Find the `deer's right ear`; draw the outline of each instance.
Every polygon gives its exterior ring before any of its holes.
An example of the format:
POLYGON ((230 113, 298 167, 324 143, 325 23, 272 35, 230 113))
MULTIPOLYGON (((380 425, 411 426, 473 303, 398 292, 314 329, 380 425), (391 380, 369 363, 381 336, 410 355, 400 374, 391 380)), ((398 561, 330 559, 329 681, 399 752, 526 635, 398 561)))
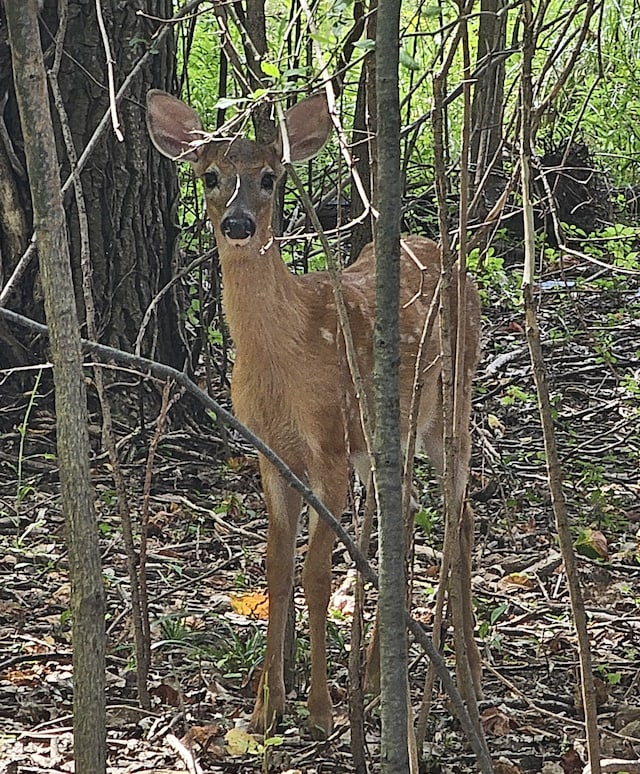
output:
MULTIPOLYGON (((306 161, 312 158, 320 151, 327 141, 333 128, 333 124, 330 116, 325 92, 319 92, 296 104, 285 113, 285 126, 288 137, 290 152, 290 162, 306 161)), ((280 137, 279 142, 282 148, 282 141, 280 137)))
POLYGON ((159 152, 173 160, 182 160, 192 162, 196 162, 198 158, 198 149, 191 144, 200 138, 202 131, 202 124, 198 115, 191 107, 175 97, 163 91, 154 89, 149 91, 147 95, 147 127, 153 144, 159 152))

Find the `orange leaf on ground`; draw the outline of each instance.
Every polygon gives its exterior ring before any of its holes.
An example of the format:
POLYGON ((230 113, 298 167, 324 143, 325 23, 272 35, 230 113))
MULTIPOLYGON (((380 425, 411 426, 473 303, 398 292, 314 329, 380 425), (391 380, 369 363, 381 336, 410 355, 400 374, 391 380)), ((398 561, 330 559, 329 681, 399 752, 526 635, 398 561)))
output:
POLYGON ((267 620, 269 616, 269 606, 268 597, 265 592, 253 592, 245 594, 234 594, 230 595, 230 603, 233 611, 238 614, 247 617, 267 620))
POLYGON ((528 589, 535 588, 536 584, 533 578, 525 573, 514 572, 505 576, 497 582, 498 588, 502 590, 507 590, 510 588, 526 588, 528 589))

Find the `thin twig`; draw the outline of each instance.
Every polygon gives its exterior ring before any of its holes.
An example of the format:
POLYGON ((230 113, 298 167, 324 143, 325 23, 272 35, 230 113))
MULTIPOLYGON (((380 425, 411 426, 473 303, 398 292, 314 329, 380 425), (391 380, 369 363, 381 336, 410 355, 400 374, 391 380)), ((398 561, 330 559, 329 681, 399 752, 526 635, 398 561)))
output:
POLYGON ((578 577, 576 559, 569 525, 551 403, 537 317, 534 281, 535 237, 531 196, 530 169, 534 131, 532 118, 533 102, 532 65, 536 41, 533 35, 533 17, 532 0, 523 0, 523 46, 521 88, 521 111, 520 162, 522 177, 522 197, 524 220, 524 239, 525 257, 523 275, 523 296, 526 321, 526 335, 538 400, 539 413, 542 426, 548 482, 560 545, 564 562, 578 644, 582 693, 590 765, 593 774, 600 774, 600 748, 595 689, 585 608, 578 577))
POLYGON ((111 121, 115 136, 120 142, 124 141, 124 136, 122 132, 116 101, 114 71, 113 69, 114 61, 106 28, 103 17, 101 0, 95 0, 98 25, 100 31, 105 53, 105 59, 107 70, 109 101, 109 112, 111 117, 111 121))
POLYGON ((150 514, 150 499, 154 460, 158 445, 163 433, 170 405, 170 397, 172 385, 171 380, 167 379, 163 388, 162 401, 156 424, 156 428, 149 445, 143 488, 142 505, 140 522, 140 544, 138 566, 139 600, 140 604, 140 617, 142 632, 142 641, 137 652, 137 670, 139 677, 139 683, 144 685, 146 690, 150 665, 151 647, 151 635, 148 602, 148 592, 146 578, 147 543, 150 514))

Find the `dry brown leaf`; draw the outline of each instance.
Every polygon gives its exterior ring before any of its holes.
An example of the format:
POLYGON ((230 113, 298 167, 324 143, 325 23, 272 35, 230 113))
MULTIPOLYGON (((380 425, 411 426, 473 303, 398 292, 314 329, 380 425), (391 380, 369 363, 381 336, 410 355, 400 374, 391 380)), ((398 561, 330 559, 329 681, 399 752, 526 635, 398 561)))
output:
POLYGON ((584 764, 584 763, 575 749, 569 749, 561 756, 560 763, 565 774, 581 774, 584 764))
POLYGON ((269 606, 268 597, 265 592, 253 592, 244 594, 233 594, 229 597, 232 610, 236 613, 245 617, 263 620, 268 620, 269 614, 269 606))
POLYGON ((180 706, 180 694, 176 689, 165 683, 160 684, 160 685, 153 687, 149 690, 149 694, 154 697, 159 698, 163 704, 176 707, 180 706))
POLYGON ((571 640, 564 632, 558 632, 551 637, 546 643, 546 646, 550 654, 558 653, 573 647, 571 640))
POLYGON ((255 462, 253 459, 246 456, 236 456, 234 457, 229 457, 227 460, 227 466, 231 471, 235 472, 239 472, 248 468, 255 468, 255 462))
POLYGON ((224 728, 218 724, 209 724, 202 726, 194 726, 189 729, 181 741, 188 747, 191 748, 196 744, 203 750, 214 757, 220 759, 225 757, 226 752, 222 743, 224 728))
POLYGON ((505 576, 497 582, 498 589, 505 590, 516 588, 523 588, 530 589, 535 588, 536 585, 535 580, 525 573, 514 572, 505 576))
POLYGON ((509 761, 497 760, 499 761, 494 762, 493 767, 494 774, 521 774, 521 769, 516 766, 509 761))
POLYGON ((492 707, 483 711, 480 717, 482 728, 487 733, 496 736, 503 736, 511 733, 511 725, 509 717, 497 707, 492 707))
POLYGON ((20 669, 10 670, 3 673, 3 679, 17 686, 33 686, 38 685, 41 681, 41 674, 36 672, 32 669, 28 669, 24 670, 20 669))

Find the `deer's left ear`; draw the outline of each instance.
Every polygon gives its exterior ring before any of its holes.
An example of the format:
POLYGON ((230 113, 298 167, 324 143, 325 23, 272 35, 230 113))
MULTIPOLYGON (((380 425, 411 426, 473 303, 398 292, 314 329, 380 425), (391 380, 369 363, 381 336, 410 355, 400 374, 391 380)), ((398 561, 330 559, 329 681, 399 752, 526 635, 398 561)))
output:
MULTIPOLYGON (((305 161, 311 159, 320 151, 327 141, 331 133, 333 126, 330 116, 325 92, 323 91, 305 99, 285 112, 285 125, 281 128, 281 132, 286 131, 290 150, 290 162, 296 162, 305 161)), ((275 146, 280 156, 282 154, 282 137, 278 137, 275 146)))

